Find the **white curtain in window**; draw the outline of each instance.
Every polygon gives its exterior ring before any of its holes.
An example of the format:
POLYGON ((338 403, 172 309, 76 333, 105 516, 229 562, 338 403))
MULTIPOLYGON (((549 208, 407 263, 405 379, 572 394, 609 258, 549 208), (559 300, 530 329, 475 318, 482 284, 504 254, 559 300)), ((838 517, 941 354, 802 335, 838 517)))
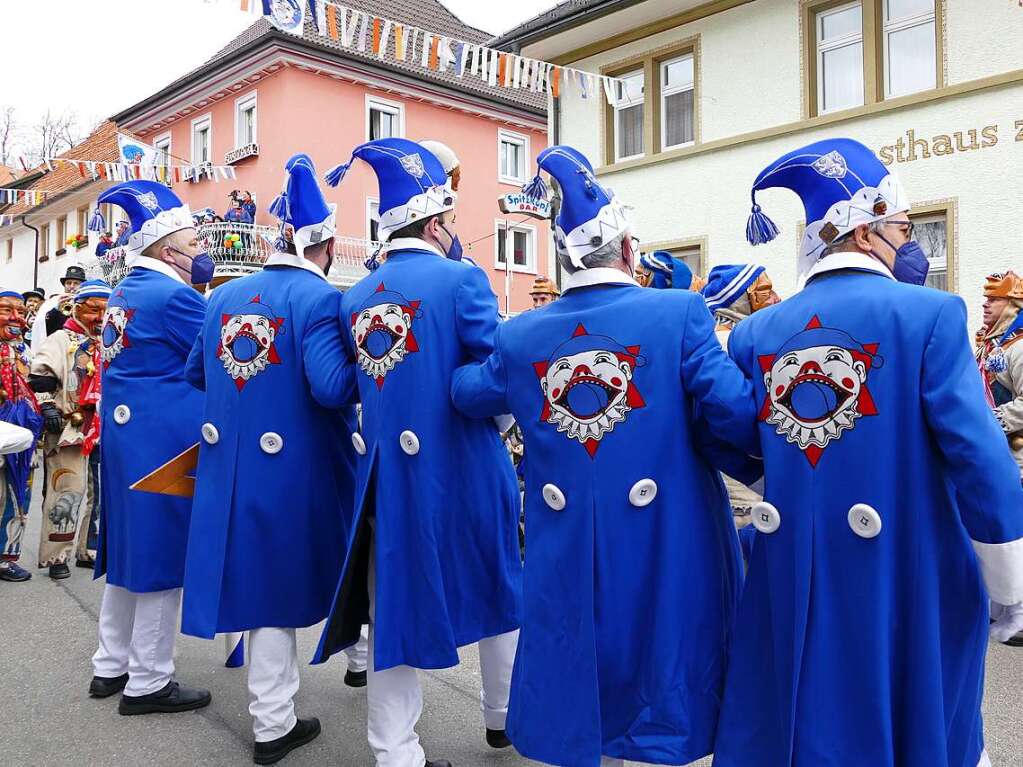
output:
POLYGON ((694 141, 694 90, 689 90, 665 96, 664 101, 665 126, 664 145, 668 147, 688 143, 694 141))
POLYGON ((822 100, 821 111, 832 111, 863 105, 863 47, 861 42, 822 52, 821 61, 822 100))
POLYGON ((641 103, 640 105, 618 110, 617 116, 618 122, 618 157, 627 157, 641 154, 643 150, 643 107, 641 103))

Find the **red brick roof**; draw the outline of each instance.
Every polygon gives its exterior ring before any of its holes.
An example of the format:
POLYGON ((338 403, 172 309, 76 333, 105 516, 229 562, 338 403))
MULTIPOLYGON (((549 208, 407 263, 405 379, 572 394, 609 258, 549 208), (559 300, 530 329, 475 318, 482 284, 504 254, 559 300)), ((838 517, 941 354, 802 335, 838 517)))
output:
MULTIPOLYGON (((84 178, 75 165, 66 165, 62 167, 54 166, 54 171, 44 173, 34 181, 22 188, 29 190, 46 190, 49 194, 46 203, 30 205, 23 201, 0 208, 0 212, 6 215, 18 215, 35 212, 56 199, 92 183, 96 183, 87 170, 84 178)), ((58 156, 67 160, 83 159, 107 162, 117 162, 121 158, 117 140, 118 127, 112 122, 106 121, 96 128, 91 135, 79 144, 58 156)))
POLYGON ((21 174, 16 168, 0 165, 0 185, 4 185, 16 180, 21 174))

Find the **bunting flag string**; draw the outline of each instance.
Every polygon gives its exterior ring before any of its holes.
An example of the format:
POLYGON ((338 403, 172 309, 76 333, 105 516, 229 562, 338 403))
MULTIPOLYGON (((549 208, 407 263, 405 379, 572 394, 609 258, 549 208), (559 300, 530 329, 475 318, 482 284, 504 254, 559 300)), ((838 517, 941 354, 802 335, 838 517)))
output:
POLYGON ((54 190, 28 189, 24 189, 0 187, 0 205, 13 204, 21 202, 34 206, 45 202, 51 194, 55 194, 54 190))
POLYGON ((175 183, 183 181, 198 181, 206 179, 216 182, 236 179, 236 171, 232 166, 204 164, 197 165, 170 163, 114 162, 56 157, 46 157, 42 160, 49 172, 68 166, 75 168, 83 178, 90 177, 94 180, 108 180, 118 182, 141 179, 158 181, 164 183, 175 183))
POLYGON ((328 38, 345 49, 354 48, 382 59, 389 58, 438 72, 452 71, 456 77, 477 76, 489 86, 545 93, 557 98, 570 91, 585 99, 597 96, 601 90, 610 104, 614 105, 622 88, 620 79, 521 56, 433 32, 348 7, 334 0, 290 0, 286 3, 267 0, 241 0, 241 11, 264 15, 280 30, 302 36, 307 13, 317 36, 328 38))

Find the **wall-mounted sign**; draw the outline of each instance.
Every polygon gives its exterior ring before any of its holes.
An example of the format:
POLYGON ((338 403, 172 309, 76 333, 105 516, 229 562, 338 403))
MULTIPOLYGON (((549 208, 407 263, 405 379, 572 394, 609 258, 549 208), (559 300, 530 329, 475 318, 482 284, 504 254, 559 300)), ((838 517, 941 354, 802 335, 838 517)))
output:
POLYGON ((524 215, 539 219, 549 219, 551 214, 551 204, 549 200, 526 195, 520 191, 504 195, 498 199, 500 209, 502 213, 524 215))
POLYGON ((259 152, 258 144, 253 143, 238 148, 230 152, 225 155, 225 165, 230 165, 250 156, 258 156, 259 152))
POLYGON ((988 149, 994 147, 1002 140, 1023 143, 1023 120, 1016 120, 1012 128, 995 124, 931 136, 917 133, 916 129, 910 129, 891 144, 879 147, 877 153, 882 163, 887 166, 894 164, 909 163, 938 157, 988 149), (1005 134, 1011 131, 1013 138, 1008 138, 1005 134))

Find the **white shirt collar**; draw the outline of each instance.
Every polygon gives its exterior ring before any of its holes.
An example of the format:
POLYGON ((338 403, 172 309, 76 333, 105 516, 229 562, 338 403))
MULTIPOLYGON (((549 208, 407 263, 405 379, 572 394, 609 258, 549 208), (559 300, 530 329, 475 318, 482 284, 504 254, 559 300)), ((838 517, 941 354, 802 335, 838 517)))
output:
POLYGON ((445 255, 438 248, 422 239, 413 237, 402 237, 389 240, 386 246, 386 251, 389 252, 393 250, 425 250, 445 258, 445 255))
POLYGON ((172 267, 165 263, 151 257, 139 256, 131 261, 128 265, 131 268, 140 268, 147 269, 158 272, 174 279, 183 284, 188 284, 172 267))
POLYGON ((304 257, 281 252, 275 252, 266 259, 265 266, 284 266, 304 269, 313 273, 322 279, 326 278, 321 268, 304 257))
POLYGON ((605 284, 620 284, 638 286, 634 278, 618 269, 607 267, 596 267, 580 270, 568 276, 563 289, 564 294, 575 288, 605 284))
POLYGON ((892 272, 880 261, 864 253, 846 251, 831 254, 817 261, 807 274, 805 280, 806 284, 816 276, 823 273, 847 269, 855 269, 871 271, 893 279, 892 272))

